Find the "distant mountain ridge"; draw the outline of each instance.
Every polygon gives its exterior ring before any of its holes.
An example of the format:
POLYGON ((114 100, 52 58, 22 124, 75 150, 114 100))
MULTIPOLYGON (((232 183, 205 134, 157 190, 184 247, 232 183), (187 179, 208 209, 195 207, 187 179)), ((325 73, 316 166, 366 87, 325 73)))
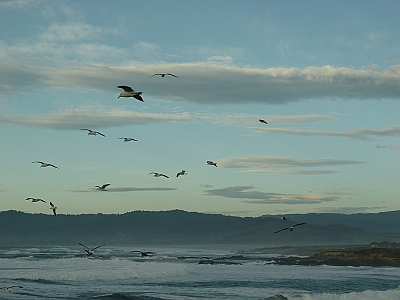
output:
MULTIPOLYGON (((285 215, 285 216, 292 220, 296 220, 309 223, 317 224, 323 226, 331 224, 342 224, 346 226, 366 229, 375 232, 400 232, 399 222, 400 218, 400 210, 395 211, 374 213, 364 213, 350 214, 328 213, 289 214, 285 215)), ((273 215, 265 215, 262 217, 273 217, 273 215)))
POLYGON ((79 242, 91 244, 106 243, 110 245, 238 245, 253 247, 300 246, 308 245, 359 244, 368 244, 372 242, 391 241, 400 242, 400 211, 371 214, 338 216, 334 218, 334 214, 329 214, 329 218, 324 214, 288 215, 291 219, 284 221, 278 216, 246 217, 236 217, 217 214, 209 214, 176 210, 169 211, 135 211, 122 214, 95 214, 67 215, 33 214, 14 211, 6 211, 0 212, 0 245, 75 245, 79 242), (308 224, 294 228, 293 233, 286 230, 274 235, 276 230, 292 225, 300 221, 308 224), (352 216, 359 221, 353 226, 348 218, 352 216), (370 224, 379 224, 379 228, 370 228, 370 224))

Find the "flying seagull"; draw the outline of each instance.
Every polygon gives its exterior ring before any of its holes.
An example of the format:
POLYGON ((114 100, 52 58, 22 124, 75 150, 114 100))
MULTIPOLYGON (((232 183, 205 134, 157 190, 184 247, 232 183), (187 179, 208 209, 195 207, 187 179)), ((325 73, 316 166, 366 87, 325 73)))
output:
POLYGON ((124 142, 137 141, 136 139, 127 137, 122 137, 118 139, 124 139, 124 142))
POLYGON ((106 187, 110 185, 111 184, 104 184, 101 186, 94 186, 98 189, 97 190, 103 191, 107 191, 106 188, 106 187))
POLYGON ((81 243, 78 243, 82 246, 86 248, 86 249, 83 250, 86 251, 87 255, 87 256, 91 256, 93 255, 93 251, 98 248, 104 246, 105 244, 98 246, 92 249, 90 249, 90 248, 86 246, 81 243))
POLYGON ((30 202, 42 202, 46 203, 47 202, 42 199, 38 198, 27 197, 29 198, 26 198, 26 200, 33 200, 30 202))
POLYGON ((50 207, 51 205, 50 209, 54 212, 53 213, 56 217, 56 211, 57 207, 55 206, 54 205, 51 201, 50 203, 50 207))
POLYGON ((152 252, 145 252, 136 250, 131 252, 140 253, 142 257, 152 256, 154 253, 152 252))
POLYGON ((186 175, 187 173, 187 171, 183 170, 179 172, 176 174, 176 177, 179 177, 181 175, 186 175))
POLYGON ((216 163, 212 161, 207 161, 207 165, 212 165, 216 167, 217 167, 217 163, 216 163))
POLYGON ((93 136, 97 135, 100 135, 104 137, 105 137, 105 135, 99 132, 91 130, 92 129, 79 129, 82 130, 86 130, 88 131, 88 135, 95 135, 93 136))
POLYGON ((14 286, 2 287, 0 289, 7 289, 7 291, 12 292, 12 289, 15 288, 24 288, 22 286, 12 285, 14 286))
POLYGON ((259 119, 259 122, 263 123, 268 124, 267 121, 266 121, 263 119, 259 119))
POLYGON ((294 225, 293 226, 284 228, 279 230, 273 233, 275 234, 281 231, 286 230, 293 231, 294 227, 297 226, 306 224, 304 221, 303 223, 299 223, 294 225))
POLYGON ((156 76, 162 76, 160 77, 170 76, 178 78, 179 77, 175 75, 170 73, 157 73, 149 77, 150 78, 156 76))
POLYGON ((144 102, 143 98, 140 96, 142 93, 143 92, 138 92, 134 91, 131 87, 127 86, 118 86, 118 88, 121 88, 125 91, 119 94, 118 98, 123 97, 133 97, 138 100, 142 102, 144 102))
POLYGON ((288 220, 289 218, 290 217, 282 216, 281 219, 284 220, 288 220))
POLYGON ((161 177, 162 176, 166 178, 168 178, 170 177, 164 174, 155 172, 152 172, 147 175, 154 174, 154 177, 161 177))
POLYGON ((42 165, 39 167, 46 167, 50 166, 55 168, 59 168, 58 167, 52 164, 47 163, 40 161, 34 161, 31 163, 39 163, 42 165))

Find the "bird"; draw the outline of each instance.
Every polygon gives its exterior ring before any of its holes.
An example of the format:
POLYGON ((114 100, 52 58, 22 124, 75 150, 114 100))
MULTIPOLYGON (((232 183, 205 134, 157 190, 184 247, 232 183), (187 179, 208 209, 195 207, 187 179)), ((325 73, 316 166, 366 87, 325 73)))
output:
POLYGON ((111 184, 104 184, 101 186, 94 186, 98 189, 97 190, 103 191, 107 191, 105 188, 111 184))
POLYGON ((24 288, 22 286, 12 285, 14 286, 2 287, 0 289, 7 289, 7 291, 12 292, 12 289, 15 288, 24 288))
POLYGON ((266 121, 263 119, 259 119, 259 122, 263 123, 268 124, 267 121, 266 121))
POLYGON ((143 92, 138 92, 134 91, 131 87, 127 86, 118 86, 118 88, 121 88, 125 91, 119 94, 118 98, 123 97, 133 97, 138 100, 142 102, 144 102, 143 98, 140 96, 142 93, 143 92))
POLYGON ((176 174, 176 177, 179 177, 181 175, 186 175, 187 173, 187 171, 183 170, 179 172, 176 174))
POLYGON ((178 78, 179 77, 175 75, 170 73, 157 73, 149 77, 150 78, 158 75, 159 76, 163 77, 168 76, 170 76, 178 78))
POLYGON ((42 199, 38 198, 35 198, 29 197, 25 199, 28 200, 33 200, 30 202, 42 202, 46 203, 46 201, 42 199))
POLYGON ((307 224, 304 222, 303 223, 299 223, 294 225, 293 226, 284 228, 279 230, 273 233, 275 234, 281 231, 285 230, 289 230, 290 232, 293 231, 294 227, 301 225, 307 224))
POLYGON ((154 174, 154 177, 161 177, 162 176, 166 178, 168 178, 170 177, 164 174, 155 172, 152 172, 147 175, 154 174))
POLYGON ((58 168, 58 167, 52 164, 47 163, 40 161, 34 161, 31 163, 39 163, 42 165, 39 167, 46 167, 50 166, 54 168, 58 168))
POLYGON ((79 129, 82 130, 86 130, 88 131, 88 135, 94 135, 94 136, 96 135, 100 135, 104 137, 106 136, 104 134, 97 131, 96 131, 89 129, 79 129))
POLYGON ((54 205, 51 201, 50 203, 50 207, 51 205, 50 209, 54 212, 53 213, 56 217, 56 211, 57 207, 55 206, 54 205))
POLYGON ((207 165, 212 165, 216 167, 217 167, 217 163, 216 163, 212 161, 207 161, 207 165))
POLYGON ((118 139, 124 139, 124 142, 137 141, 136 139, 127 137, 122 137, 118 139))
POLYGON ((82 246, 86 248, 87 249, 84 249, 82 250, 86 251, 87 256, 92 256, 94 254, 93 251, 98 248, 104 246, 105 244, 98 246, 92 249, 90 249, 90 248, 86 246, 81 243, 78 243, 82 246))
POLYGON ((154 253, 152 252, 145 252, 137 250, 131 252, 140 253, 142 257, 152 256, 154 253))
POLYGON ((289 218, 290 217, 282 216, 281 219, 284 220, 288 220, 289 218))

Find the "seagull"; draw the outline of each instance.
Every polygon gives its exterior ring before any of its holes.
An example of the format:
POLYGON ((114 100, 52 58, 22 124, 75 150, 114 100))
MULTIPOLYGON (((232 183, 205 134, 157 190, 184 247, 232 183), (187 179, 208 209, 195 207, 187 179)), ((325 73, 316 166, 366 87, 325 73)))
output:
POLYGON ((284 220, 288 220, 289 218, 290 217, 282 216, 281 219, 284 220))
POLYGON ((102 191, 107 191, 105 188, 111 184, 104 184, 101 186, 94 186, 98 188, 96 189, 102 191))
POLYGON ((7 291, 12 292, 12 289, 15 288, 24 288, 21 286, 14 285, 14 286, 5 287, 1 287, 0 289, 7 289, 7 291))
POLYGON ((82 130, 86 130, 88 131, 88 135, 94 135, 94 136, 98 134, 104 137, 105 137, 105 135, 99 132, 91 130, 92 129, 79 129, 82 130))
POLYGON ((208 166, 209 165, 212 165, 216 167, 217 167, 217 163, 216 163, 212 161, 207 161, 208 166))
POLYGON ((98 248, 105 245, 105 244, 98 246, 92 249, 90 249, 90 248, 86 246, 81 243, 79 243, 80 245, 86 248, 86 249, 83 250, 86 251, 87 255, 87 256, 91 256, 93 255, 93 251, 98 248))
POLYGON ((263 123, 268 124, 267 121, 266 121, 263 119, 259 119, 259 122, 263 123))
POLYGON ((25 199, 28 200, 32 200, 32 202, 42 202, 46 203, 46 201, 42 199, 38 198, 34 198, 30 197, 25 199))
POLYGON ((152 172, 147 175, 154 174, 154 177, 161 177, 162 176, 166 178, 168 178, 170 177, 164 174, 155 172, 152 172))
POLYGON ((137 141, 136 139, 127 137, 122 137, 118 139, 124 139, 124 142, 137 141))
POLYGON ((143 98, 140 95, 143 93, 141 92, 135 92, 131 87, 127 86, 118 86, 118 88, 121 88, 125 91, 119 94, 118 98, 123 97, 133 97, 138 100, 142 102, 144 102, 143 98))
POLYGON ((140 253, 142 257, 152 256, 154 253, 152 252, 144 252, 136 250, 135 251, 131 251, 133 252, 140 253))
POLYGON ((58 167, 52 164, 47 163, 40 161, 34 161, 31 163, 39 163, 42 165, 39 167, 46 167, 50 166, 55 168, 59 168, 58 167))
POLYGON ((52 202, 50 202, 50 207, 51 205, 50 209, 54 212, 53 213, 56 217, 56 212, 57 206, 56 208, 52 202))
POLYGON ((177 177, 179 177, 181 175, 186 175, 187 173, 187 171, 183 170, 182 171, 177 173, 176 176, 177 177))
POLYGON ((179 77, 175 75, 170 73, 157 73, 149 77, 150 78, 158 75, 159 76, 163 77, 168 76, 170 76, 178 78, 179 77))
POLYGON ((306 224, 304 221, 303 223, 299 223, 294 225, 293 226, 284 228, 279 230, 273 233, 275 234, 281 231, 285 230, 289 230, 290 232, 293 231, 294 227, 297 226, 306 224))

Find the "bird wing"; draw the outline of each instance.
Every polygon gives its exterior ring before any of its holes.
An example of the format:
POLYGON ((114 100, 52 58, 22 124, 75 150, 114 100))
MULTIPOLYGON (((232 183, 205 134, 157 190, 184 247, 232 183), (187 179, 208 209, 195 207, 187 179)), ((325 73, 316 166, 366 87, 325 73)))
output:
POLYGON ((131 92, 134 91, 131 87, 127 86, 118 86, 118 88, 122 88, 123 90, 127 92, 131 92))
POLYGON ((53 209, 55 207, 53 203, 51 202, 50 201, 50 205, 53 209))
POLYGON ((106 244, 102 244, 102 245, 96 247, 90 250, 93 251, 98 248, 104 246, 106 244))
POLYGON ((173 74, 169 73, 166 75, 169 75, 177 78, 179 77, 173 74))
POLYGON ((164 174, 161 174, 161 176, 168 178, 170 177, 164 174))
POLYGON ((289 227, 283 228, 273 233, 275 234, 279 232, 284 230, 288 230, 290 228, 289 227))
POLYGON ((134 95, 133 97, 138 100, 142 102, 144 102, 143 98, 138 94, 139 95, 134 95))
POLYGON ((55 168, 59 168, 58 167, 52 164, 49 164, 47 165, 55 168))
POLYGON ((27 200, 33 200, 35 198, 30 197, 28 198, 25 199, 27 200))
POLYGON ((90 248, 86 246, 79 242, 79 244, 89 250, 90 250, 90 248))
POLYGON ((105 137, 105 135, 99 132, 95 132, 98 134, 104 137, 105 137))
POLYGON ((110 185, 111 184, 106 184, 102 185, 101 189, 103 189, 110 185))
POLYGON ((153 77, 159 74, 155 74, 149 77, 149 78, 153 77))
POLYGON ((42 199, 37 199, 40 201, 46 203, 46 201, 42 199))
POLYGON ((299 223, 292 226, 293 227, 306 224, 306 222, 302 222, 304 223, 299 223))
POLYGON ((81 129, 79 130, 83 130, 92 131, 90 129, 81 129))

